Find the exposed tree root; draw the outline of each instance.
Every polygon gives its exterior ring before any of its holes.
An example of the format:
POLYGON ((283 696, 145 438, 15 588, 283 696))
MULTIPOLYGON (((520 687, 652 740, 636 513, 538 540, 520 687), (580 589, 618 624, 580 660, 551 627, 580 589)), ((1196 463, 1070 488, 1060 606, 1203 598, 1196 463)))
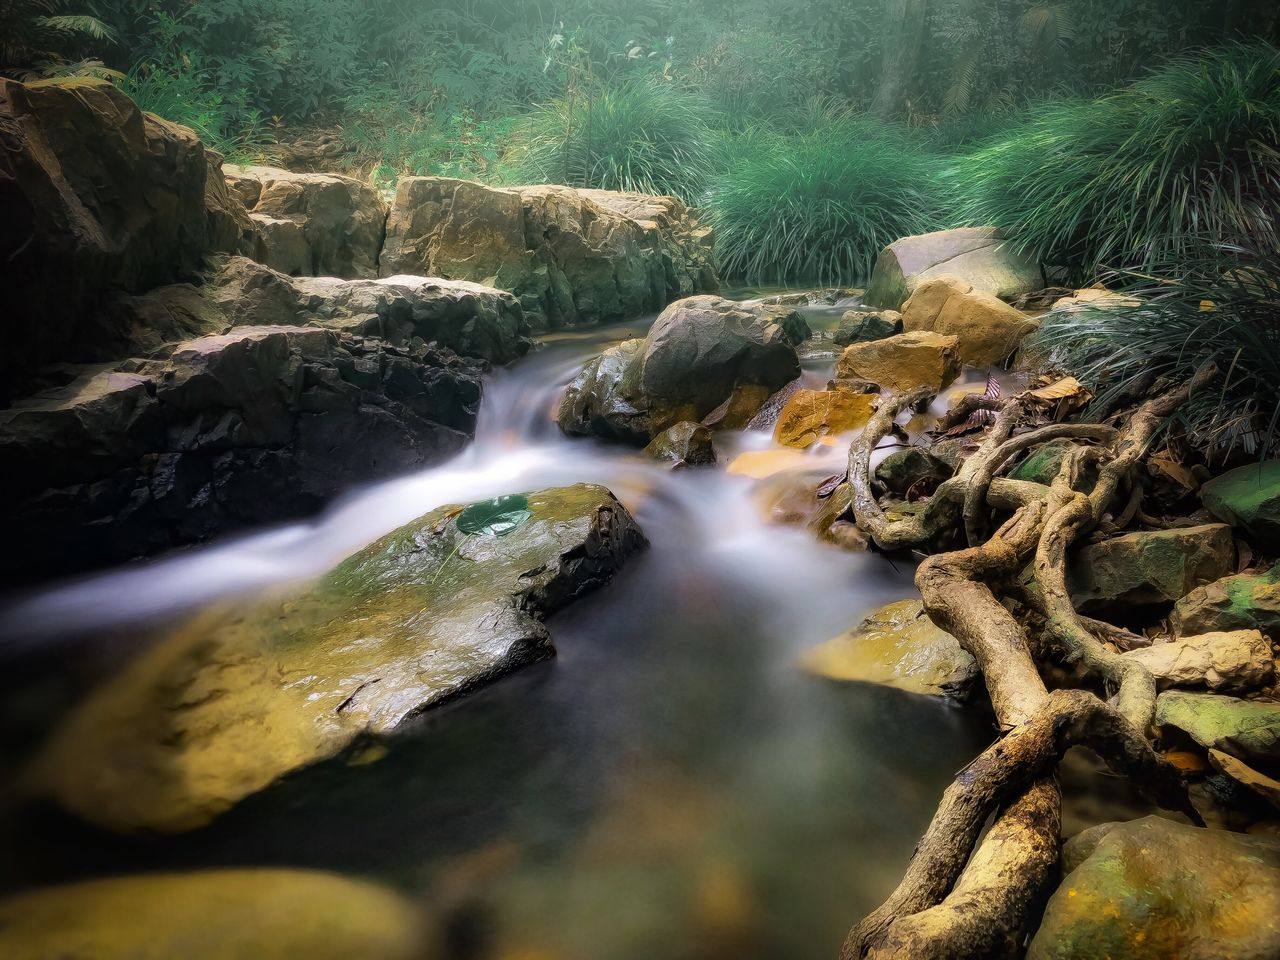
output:
POLYGON ((1128 775, 1157 803, 1199 822, 1179 772, 1156 755, 1147 740, 1156 686, 1147 668, 1116 655, 1099 637, 1141 639, 1076 613, 1065 581, 1070 546, 1097 530, 1124 484, 1130 491, 1117 530, 1140 517, 1141 490, 1133 474, 1159 426, 1213 372, 1205 371, 1189 386, 1169 391, 1136 410, 1122 430, 1105 425, 1055 424, 1013 435, 1029 406, 1019 397, 981 407, 1000 410, 981 447, 937 492, 926 509, 911 517, 891 517, 883 511, 870 489, 870 457, 901 412, 923 399, 920 392, 885 399, 860 440, 851 447, 849 476, 856 520, 883 550, 925 546, 963 521, 971 546, 925 559, 915 578, 929 617, 974 656, 981 668, 1002 736, 950 785, 897 890, 848 935, 841 958, 982 958, 1017 955, 1057 860, 1062 803, 1053 772, 1066 749, 1081 744, 1096 750, 1116 773, 1128 775), (1044 617, 1044 635, 1089 673, 1118 691, 1115 709, 1089 691, 1047 691, 1032 654, 1026 630, 1001 599, 1020 595, 1044 617), (1061 471, 1050 488, 1034 484, 1011 488, 996 475, 1017 455, 1061 437, 1083 442, 1064 457, 1061 471), (980 542, 991 510, 1013 510, 1013 516, 985 542, 980 542), (1087 493, 1077 489, 1087 467, 1097 467, 1097 480, 1087 493), (1033 563, 1032 584, 1018 585, 1018 575, 1033 563), (981 833, 994 815, 994 822, 980 844, 981 833))

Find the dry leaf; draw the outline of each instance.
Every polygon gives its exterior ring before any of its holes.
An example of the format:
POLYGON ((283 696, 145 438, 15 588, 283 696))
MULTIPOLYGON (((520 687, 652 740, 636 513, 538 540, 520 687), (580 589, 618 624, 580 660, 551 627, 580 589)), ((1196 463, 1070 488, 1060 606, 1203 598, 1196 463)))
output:
POLYGON ((1148 463, 1153 471, 1172 480, 1188 492, 1192 492, 1198 489, 1200 485, 1192 471, 1174 458, 1168 449, 1149 456, 1148 463))
POLYGON ((1068 399, 1073 399, 1085 395, 1089 392, 1076 378, 1068 376, 1044 387, 1028 391, 1029 395, 1046 402, 1068 399))

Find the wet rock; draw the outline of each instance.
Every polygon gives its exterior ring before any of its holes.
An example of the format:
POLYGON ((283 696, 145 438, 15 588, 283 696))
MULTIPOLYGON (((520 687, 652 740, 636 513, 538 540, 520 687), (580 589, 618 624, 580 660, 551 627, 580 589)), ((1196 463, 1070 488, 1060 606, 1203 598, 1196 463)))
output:
POLYGON ((480 399, 480 365, 440 350, 399 348, 328 330, 303 327, 242 327, 224 335, 200 337, 167 349, 167 358, 85 368, 68 382, 0 410, 0 538, 29 547, 6 553, 0 567, 11 580, 22 581, 114 563, 246 525, 305 515, 353 485, 438 462, 459 450, 473 432, 480 399))
POLYGON ((1252 464, 1237 468, 1207 482, 1202 486, 1200 492, 1203 503, 1214 517, 1243 531, 1258 545, 1272 548, 1280 546, 1280 460, 1272 460, 1258 464, 1252 464))
POLYGON ((35 789, 87 821, 118 831, 181 831, 198 827, 294 770, 337 756, 349 747, 388 735, 429 708, 554 653, 543 619, 611 579, 624 560, 645 544, 627 510, 601 486, 580 485, 529 494, 508 530, 465 524, 469 511, 442 507, 370 544, 308 588, 218 618, 213 613, 165 637, 105 683, 64 721, 30 775, 35 789))
POLYGON ((431 177, 402 178, 387 221, 387 233, 380 266, 381 275, 416 274, 472 280, 513 292, 534 322, 542 327, 571 326, 632 317, 661 308, 681 297, 717 289, 710 234, 679 200, 554 186, 492 188, 466 181, 431 177))
POLYGON ((875 481, 888 492, 902 496, 918 484, 926 483, 935 488, 953 475, 953 468, 923 448, 917 447, 908 447, 890 454, 877 465, 874 472, 875 481))
POLYGON ((256 232, 253 258, 286 274, 351 278, 373 278, 379 276, 379 261, 388 209, 375 190, 357 179, 332 174, 296 173, 265 166, 225 166, 224 172, 229 182, 237 184, 235 192, 245 203, 256 232))
POLYGON ((954 381, 959 374, 961 365, 957 337, 918 331, 871 342, 853 344, 845 349, 837 364, 837 378, 868 380, 886 390, 898 392, 928 387, 939 391, 954 381))
POLYGON ((245 960, 287 960, 303 956, 317 960, 345 960, 352 957, 376 957, 380 960, 416 960, 424 943, 416 907, 388 888, 326 872, 283 869, 222 869, 198 872, 143 874, 94 880, 19 894, 0 902, 0 954, 9 960, 128 958, 132 960, 245 960))
POLYGON ((1280 955, 1280 841, 1188 826, 1153 816, 1126 823, 1108 823, 1087 830, 1068 841, 1064 851, 1064 879, 1047 904, 1042 923, 1028 950, 1027 960, 1094 960, 1105 956, 1118 960, 1251 960, 1280 955))
POLYGON ((902 315, 893 309, 881 311, 847 311, 841 318, 832 338, 837 346, 848 346, 854 343, 880 340, 901 333, 903 329, 902 315))
POLYGON ((1219 523, 1192 527, 1130 533, 1079 549, 1071 559, 1068 570, 1068 586, 1078 607, 1093 609, 1112 606, 1171 603, 1185 596, 1196 587, 1225 576, 1234 567, 1235 547, 1230 527, 1219 523))
POLYGON ((1202 746, 1223 751, 1263 770, 1276 770, 1280 760, 1280 704, 1267 701, 1249 701, 1228 696, 1177 691, 1165 691, 1157 697, 1155 722, 1157 726, 1175 728, 1185 733, 1202 746))
POLYGON ((405 345, 416 339, 448 348, 461 355, 503 365, 525 354, 532 346, 527 323, 519 303, 510 293, 471 282, 422 277, 399 276, 373 280, 345 280, 329 277, 290 277, 241 256, 225 259, 213 273, 205 290, 233 325, 309 324, 367 337, 376 337, 396 345, 405 345))
POLYGON ((1038 328, 1039 323, 990 293, 976 289, 966 279, 946 274, 920 283, 903 307, 903 328, 906 332, 923 331, 956 336, 961 362, 984 367, 1001 364, 1011 356, 1025 337, 1038 328))
POLYGON ((624 342, 591 361, 567 388, 557 417, 563 430, 570 435, 593 435, 645 445, 657 434, 680 421, 707 422, 730 428, 744 426, 774 393, 800 375, 795 345, 809 335, 808 327, 795 311, 733 302, 709 295, 678 301, 664 311, 644 339, 624 342))
POLYGON ((785 446, 803 449, 807 448, 825 437, 838 435, 861 429, 868 423, 874 412, 876 395, 839 390, 822 391, 801 389, 795 392, 783 408, 775 426, 774 437, 777 442, 785 446))
POLYGON ((1275 665, 1270 642, 1257 630, 1237 631, 1190 636, 1123 653, 1123 658, 1144 664, 1161 685, 1184 686, 1206 686, 1212 690, 1253 690, 1268 686, 1275 680, 1275 665))
POLYGON ((760 300, 762 304, 774 306, 833 306, 843 301, 850 300, 860 295, 862 291, 856 288, 837 287, 784 293, 765 297, 760 300))
POLYGON ((716 460, 711 430, 706 426, 688 421, 684 421, 669 428, 655 438, 645 449, 645 453, 653 459, 669 463, 676 467, 714 465, 716 460))
POLYGON ((1012 251, 1000 232, 992 228, 961 228, 899 239, 881 252, 874 269, 870 286, 862 299, 870 306, 897 310, 908 299, 920 284, 944 274, 960 277, 977 289, 1007 300, 1041 289, 1045 283, 1038 265, 1012 251))
POLYGON ((15 382, 46 363, 59 360, 82 362, 110 358, 101 341, 110 334, 97 314, 100 300, 111 291, 135 292, 195 277, 208 244, 205 202, 207 163, 204 149, 192 131, 143 113, 108 81, 78 78, 26 83, 0 79, 0 129, 4 130, 5 149, 0 150, 0 289, 4 289, 6 318, 0 326, 0 401, 16 392, 15 382))
POLYGON ((1247 573, 1226 577, 1196 589, 1178 601, 1171 617, 1171 624, 1178 635, 1246 629, 1256 629, 1280 640, 1280 564, 1263 573, 1247 573))
POLYGON ((885 684, 914 693, 966 697, 978 673, 976 662, 951 635, 933 625, 919 600, 905 600, 889 604, 871 614, 854 629, 806 653, 801 662, 806 670, 831 679, 885 684))

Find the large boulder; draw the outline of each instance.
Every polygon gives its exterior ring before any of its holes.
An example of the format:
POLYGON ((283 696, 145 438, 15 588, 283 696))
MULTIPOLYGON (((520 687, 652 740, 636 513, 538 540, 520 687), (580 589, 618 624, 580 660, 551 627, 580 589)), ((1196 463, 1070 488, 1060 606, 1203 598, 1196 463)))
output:
POLYGON ((838 346, 848 346, 855 343, 879 340, 903 332, 903 316, 895 310, 872 311, 862 310, 850 310, 843 314, 832 336, 833 342, 838 346))
POLYGON ((1280 703, 1265 701, 1250 701, 1229 696, 1169 690, 1159 694, 1156 704, 1155 722, 1158 727, 1180 730, 1203 747, 1223 751, 1251 765, 1270 771, 1280 771, 1280 703))
POLYGON ((854 629, 806 653, 800 663, 811 672, 836 680, 878 683, 920 694, 966 697, 979 673, 975 659, 962 648, 954 637, 934 625, 925 612, 920 600, 905 600, 889 604, 871 614, 854 629))
POLYGON ((555 652, 542 620, 610 580, 625 560, 646 542, 625 508, 602 486, 576 485, 471 506, 439 508, 385 536, 349 558, 316 583, 284 598, 275 597, 220 619, 206 617, 161 639, 77 707, 55 734, 30 773, 32 788, 90 822, 118 831, 194 829, 291 772, 333 757, 372 738, 388 736, 424 711, 555 652))
POLYGON ((730 301, 714 296, 698 296, 675 302, 663 312, 644 339, 624 342, 591 361, 567 388, 558 415, 560 426, 570 435, 595 435, 643 445, 665 429, 683 421, 713 421, 715 425, 733 428, 745 425, 773 393, 800 376, 800 367, 795 347, 810 334, 806 323, 794 310, 730 301))
POLYGON ((448 348, 461 355, 503 364, 525 354, 533 345, 520 303, 509 293, 467 281, 411 276, 400 276, 371 280, 343 280, 331 277, 290 277, 246 258, 232 256, 218 266, 206 286, 206 295, 220 307, 230 326, 308 324, 365 336, 374 336, 396 345, 409 344, 414 338, 448 348))
POLYGON ((1241 630, 1185 637, 1126 652, 1122 658, 1142 663, 1161 685, 1186 686, 1205 686, 1213 690, 1223 689, 1250 690, 1268 686, 1275 680, 1275 664, 1270 642, 1257 630, 1241 630))
POLYGON ((302 327, 246 327, 177 344, 166 358, 87 368, 65 384, 25 398, 0 412, 0 538, 24 548, 5 552, 0 568, 9 579, 25 580, 117 562, 237 527, 311 513, 349 486, 435 463, 457 452, 473 433, 481 392, 479 364, 430 347, 399 347, 325 329, 302 327))
POLYGON ((492 188, 468 181, 430 177, 402 178, 387 221, 386 240, 380 264, 381 275, 418 274, 476 281, 516 293, 531 318, 545 327, 571 326, 632 317, 661 309, 674 300, 718 288, 709 234, 679 200, 548 186, 492 188))
POLYGON ((170 960, 179 956, 188 960, 289 960, 304 956, 314 960, 346 960, 356 957, 403 960, 419 959, 424 942, 421 908, 386 887, 321 871, 241 868, 198 872, 144 874, 98 879, 17 894, 0 902, 0 954, 8 960, 109 960, 170 960))
POLYGON ((1280 459, 1239 467, 1209 481, 1202 486, 1200 492, 1204 505, 1216 518, 1242 530, 1259 545, 1271 548, 1280 547, 1280 459))
POLYGON ((332 174, 296 173, 270 167, 225 165, 224 173, 236 196, 244 202, 255 230, 254 258, 288 275, 333 276, 344 278, 373 278, 379 276, 379 258, 383 243, 388 208, 374 189, 357 179, 332 174))
POLYGON ((966 279, 947 274, 920 283, 903 307, 902 320, 904 332, 928 331, 957 337, 960 360, 966 364, 984 366, 1001 364, 1011 356, 1024 338, 1038 328, 1039 323, 987 291, 975 289, 966 279))
POLYGON ((891 244, 881 252, 874 268, 870 285, 863 298, 867 306, 897 310, 908 300, 919 285, 936 277, 948 274, 961 278, 977 289, 1003 299, 1011 299, 1041 289, 1044 285, 1041 271, 1036 264, 1015 252, 999 231, 992 228, 960 228, 904 238, 891 244))
POLYGON ((1042 923, 1025 956, 1030 960, 1256 960, 1280 956, 1280 840, 1192 827, 1154 816, 1126 823, 1108 823, 1087 830, 1068 841, 1063 853, 1065 878, 1046 906, 1042 923))
POLYGON ((5 293, 5 316, 0 325, 0 402, 17 392, 15 382, 43 364, 57 360, 81 361, 105 359, 102 321, 96 308, 109 291, 136 292, 196 276, 207 245, 205 194, 208 166, 204 149, 192 131, 143 113, 122 93, 105 80, 77 79, 25 83, 0 78, 0 287, 5 293))
POLYGON ((954 336, 918 331, 869 342, 855 343, 844 350, 837 364, 838 379, 869 381, 888 391, 901 392, 926 386, 938 392, 957 379, 961 368, 958 339, 954 336))
POLYGON ((1223 524, 1208 524, 1201 526, 1129 533, 1079 549, 1071 559, 1068 570, 1068 587, 1077 606, 1085 609, 1174 603, 1197 587, 1225 576, 1234 568, 1235 548, 1231 528, 1223 524))
POLYGON ((1171 619, 1175 632, 1181 635, 1208 632, 1256 629, 1280 641, 1280 565, 1261 573, 1244 573, 1227 577, 1195 589, 1176 603, 1171 619))

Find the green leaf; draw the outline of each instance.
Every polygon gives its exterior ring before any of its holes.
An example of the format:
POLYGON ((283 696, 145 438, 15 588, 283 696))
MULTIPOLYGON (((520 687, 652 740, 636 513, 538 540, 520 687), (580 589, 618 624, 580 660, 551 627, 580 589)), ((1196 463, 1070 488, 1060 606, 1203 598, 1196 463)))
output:
POLYGON ((469 535, 503 537, 513 532, 530 519, 532 515, 528 508, 527 496, 517 494, 504 496, 471 504, 464 508, 457 518, 457 526, 460 532, 469 535))

